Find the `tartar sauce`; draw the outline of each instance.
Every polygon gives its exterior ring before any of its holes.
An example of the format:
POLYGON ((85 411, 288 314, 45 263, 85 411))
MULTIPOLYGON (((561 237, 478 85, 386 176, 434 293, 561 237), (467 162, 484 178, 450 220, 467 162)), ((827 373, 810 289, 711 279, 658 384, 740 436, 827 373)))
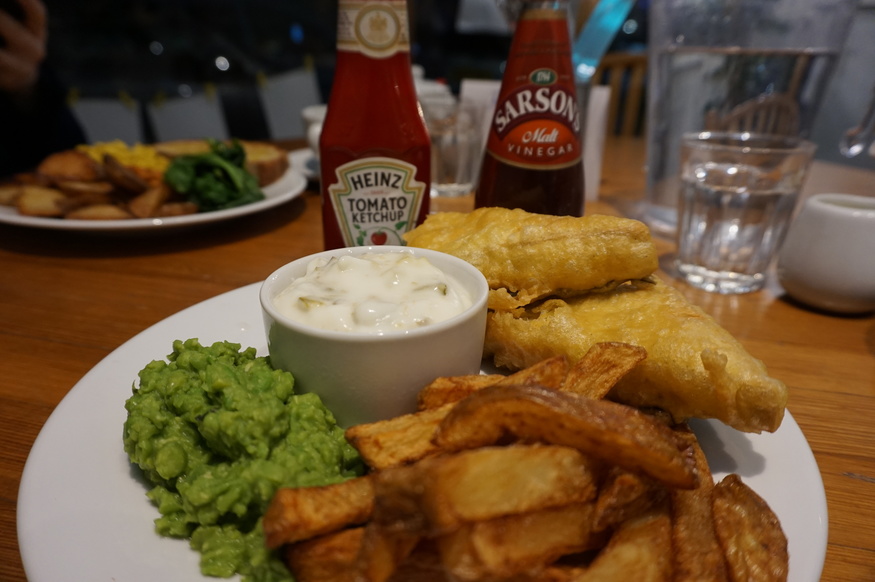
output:
POLYGON ((425 258, 397 252, 393 253, 366 253, 359 255, 314 259, 307 267, 307 274, 296 279, 273 299, 275 306, 279 312, 291 319, 310 326, 327 330, 377 334, 417 328, 448 319, 465 311, 474 301, 464 287, 425 258))

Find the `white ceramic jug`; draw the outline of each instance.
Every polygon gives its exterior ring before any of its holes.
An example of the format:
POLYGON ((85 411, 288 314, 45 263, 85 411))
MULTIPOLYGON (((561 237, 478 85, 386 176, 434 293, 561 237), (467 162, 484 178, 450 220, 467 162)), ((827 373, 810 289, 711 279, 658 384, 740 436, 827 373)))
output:
POLYGON ((790 228, 778 257, 777 272, 779 281, 789 295, 803 303, 829 311, 848 314, 875 311, 875 197, 835 193, 825 193, 808 198, 790 228))

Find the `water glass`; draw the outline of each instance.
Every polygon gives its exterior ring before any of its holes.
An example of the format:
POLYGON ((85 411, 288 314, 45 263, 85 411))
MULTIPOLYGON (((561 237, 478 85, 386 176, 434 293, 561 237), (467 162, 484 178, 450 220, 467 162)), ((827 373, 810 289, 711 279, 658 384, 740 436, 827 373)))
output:
POLYGON ((676 266, 679 276, 692 285, 709 291, 727 294, 756 291, 765 285, 767 270, 786 233, 816 147, 812 143, 797 137, 744 133, 698 132, 683 135, 680 151, 680 189, 679 194, 676 266))
POLYGON ((424 96, 420 99, 431 140, 431 199, 446 197, 461 197, 473 193, 480 162, 480 121, 475 108, 459 102, 453 95, 424 96))
POLYGON ((841 53, 856 9, 857 0, 676 0, 651 1, 648 35, 647 192, 642 204, 627 210, 647 222, 655 234, 672 237, 676 226, 680 140, 683 133, 703 131, 744 131, 808 137, 841 53))

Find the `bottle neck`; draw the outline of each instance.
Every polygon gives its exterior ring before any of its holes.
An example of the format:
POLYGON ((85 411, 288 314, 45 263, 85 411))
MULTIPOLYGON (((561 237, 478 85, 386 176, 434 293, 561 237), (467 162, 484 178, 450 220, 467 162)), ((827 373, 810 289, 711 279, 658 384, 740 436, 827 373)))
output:
POLYGON ((339 0, 337 45, 338 53, 348 52, 357 53, 376 59, 386 59, 401 53, 409 54, 410 48, 407 6, 406 0, 339 0))
POLYGON ((523 10, 530 10, 535 9, 542 10, 550 10, 565 11, 568 7, 568 0, 541 0, 539 1, 528 1, 523 3, 523 10))
POLYGON ((507 0, 505 7, 505 12, 508 19, 515 24, 524 18, 530 18, 532 13, 551 13, 561 14, 561 17, 566 18, 569 12, 569 5, 568 0, 516 0, 507 0))

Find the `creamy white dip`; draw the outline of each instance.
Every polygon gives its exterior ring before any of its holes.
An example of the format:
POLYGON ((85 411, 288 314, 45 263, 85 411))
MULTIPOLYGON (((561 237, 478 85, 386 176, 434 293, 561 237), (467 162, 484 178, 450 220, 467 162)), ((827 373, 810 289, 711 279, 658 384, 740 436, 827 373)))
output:
POLYGON ((306 274, 296 279, 273 299, 276 309, 285 316, 300 323, 326 330, 376 334, 412 329, 443 321, 461 313, 473 304, 472 297, 461 284, 424 258, 405 253, 367 253, 359 255, 315 259, 308 264, 306 274))

